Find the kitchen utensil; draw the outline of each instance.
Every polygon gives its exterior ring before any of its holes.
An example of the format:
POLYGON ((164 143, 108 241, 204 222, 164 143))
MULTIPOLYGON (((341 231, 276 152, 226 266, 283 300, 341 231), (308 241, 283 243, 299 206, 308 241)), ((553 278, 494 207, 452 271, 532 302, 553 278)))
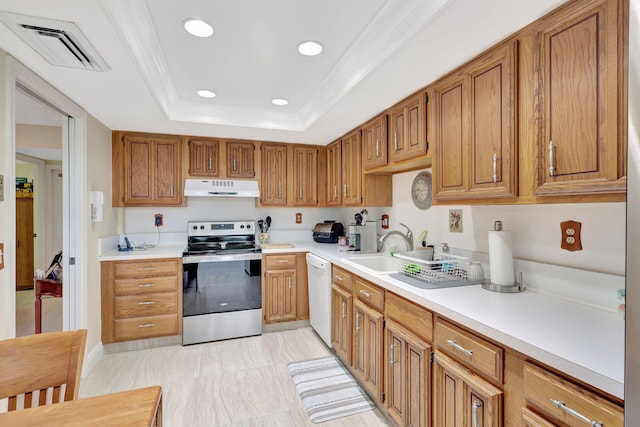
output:
POLYGON ((260 230, 260 232, 263 232, 264 231, 263 224, 263 220, 261 219, 259 220, 258 221, 258 226, 260 230))
POLYGON ((265 232, 267 232, 270 227, 272 220, 270 216, 267 216, 265 220, 266 224, 266 227, 265 232))
POLYGON ((363 223, 363 218, 361 214, 360 213, 356 213, 354 216, 355 221, 355 225, 362 225, 363 223))

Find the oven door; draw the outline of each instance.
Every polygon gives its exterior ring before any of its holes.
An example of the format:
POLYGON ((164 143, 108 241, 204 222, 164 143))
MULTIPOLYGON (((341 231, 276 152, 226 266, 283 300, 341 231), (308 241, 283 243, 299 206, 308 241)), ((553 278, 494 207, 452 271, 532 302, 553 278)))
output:
POLYGON ((253 254, 252 259, 235 259, 229 256, 213 257, 214 260, 195 262, 183 262, 183 344, 188 344, 261 334, 262 330, 261 260, 259 254, 253 254))

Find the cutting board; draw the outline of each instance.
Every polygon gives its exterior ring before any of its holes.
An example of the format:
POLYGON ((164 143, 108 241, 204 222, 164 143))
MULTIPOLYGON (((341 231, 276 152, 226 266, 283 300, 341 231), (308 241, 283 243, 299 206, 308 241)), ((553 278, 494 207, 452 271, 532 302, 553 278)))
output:
POLYGON ((262 246, 260 247, 267 249, 274 249, 289 248, 293 248, 294 246, 293 244, 287 243, 265 243, 260 245, 262 246))

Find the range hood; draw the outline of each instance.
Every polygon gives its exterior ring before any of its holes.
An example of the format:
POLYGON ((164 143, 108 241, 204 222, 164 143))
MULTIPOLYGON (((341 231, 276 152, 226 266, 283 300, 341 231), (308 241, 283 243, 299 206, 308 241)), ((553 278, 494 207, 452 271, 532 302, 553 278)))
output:
POLYGON ((242 180, 213 180, 191 179, 185 179, 184 195, 192 197, 243 197, 256 198, 260 196, 258 181, 242 180))

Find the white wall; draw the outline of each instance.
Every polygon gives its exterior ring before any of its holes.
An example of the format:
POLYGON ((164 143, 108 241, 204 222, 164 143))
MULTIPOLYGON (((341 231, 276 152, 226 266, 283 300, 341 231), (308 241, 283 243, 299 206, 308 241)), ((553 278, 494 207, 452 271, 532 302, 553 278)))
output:
MULTIPOLYGON (((0 271, 0 313, 13 312, 15 303, 15 273, 8 267, 16 265, 10 261, 11 252, 7 256, 7 249, 15 240, 15 228, 6 226, 15 219, 15 201, 11 202, 11 193, 15 184, 12 182, 14 175, 9 175, 15 164, 15 156, 11 147, 13 119, 8 112, 12 110, 9 106, 11 102, 9 92, 10 88, 7 83, 9 79, 8 72, 8 55, 0 48, 0 175, 4 175, 5 196, 4 201, 0 201, 0 240, 5 246, 5 251, 3 255, 5 268, 0 271)), ((0 316, 0 339, 9 338, 14 331, 11 323, 7 321, 6 316, 0 316)))
POLYGON ((397 228, 398 222, 403 222, 412 228, 416 237, 424 228, 429 231, 427 240, 432 243, 448 242, 452 247, 474 251, 488 253, 488 230, 492 230, 494 220, 502 220, 505 229, 513 231, 513 251, 516 258, 568 266, 590 270, 623 275, 625 271, 625 203, 602 203, 484 206, 434 206, 425 212, 415 208, 411 200, 410 193, 411 183, 419 171, 393 175, 393 209, 391 209, 391 228, 397 228), (570 252, 560 248, 561 238, 560 221, 573 220, 582 222, 582 251, 570 252), (453 233, 448 231, 448 214, 450 209, 463 209, 463 233, 453 233))

